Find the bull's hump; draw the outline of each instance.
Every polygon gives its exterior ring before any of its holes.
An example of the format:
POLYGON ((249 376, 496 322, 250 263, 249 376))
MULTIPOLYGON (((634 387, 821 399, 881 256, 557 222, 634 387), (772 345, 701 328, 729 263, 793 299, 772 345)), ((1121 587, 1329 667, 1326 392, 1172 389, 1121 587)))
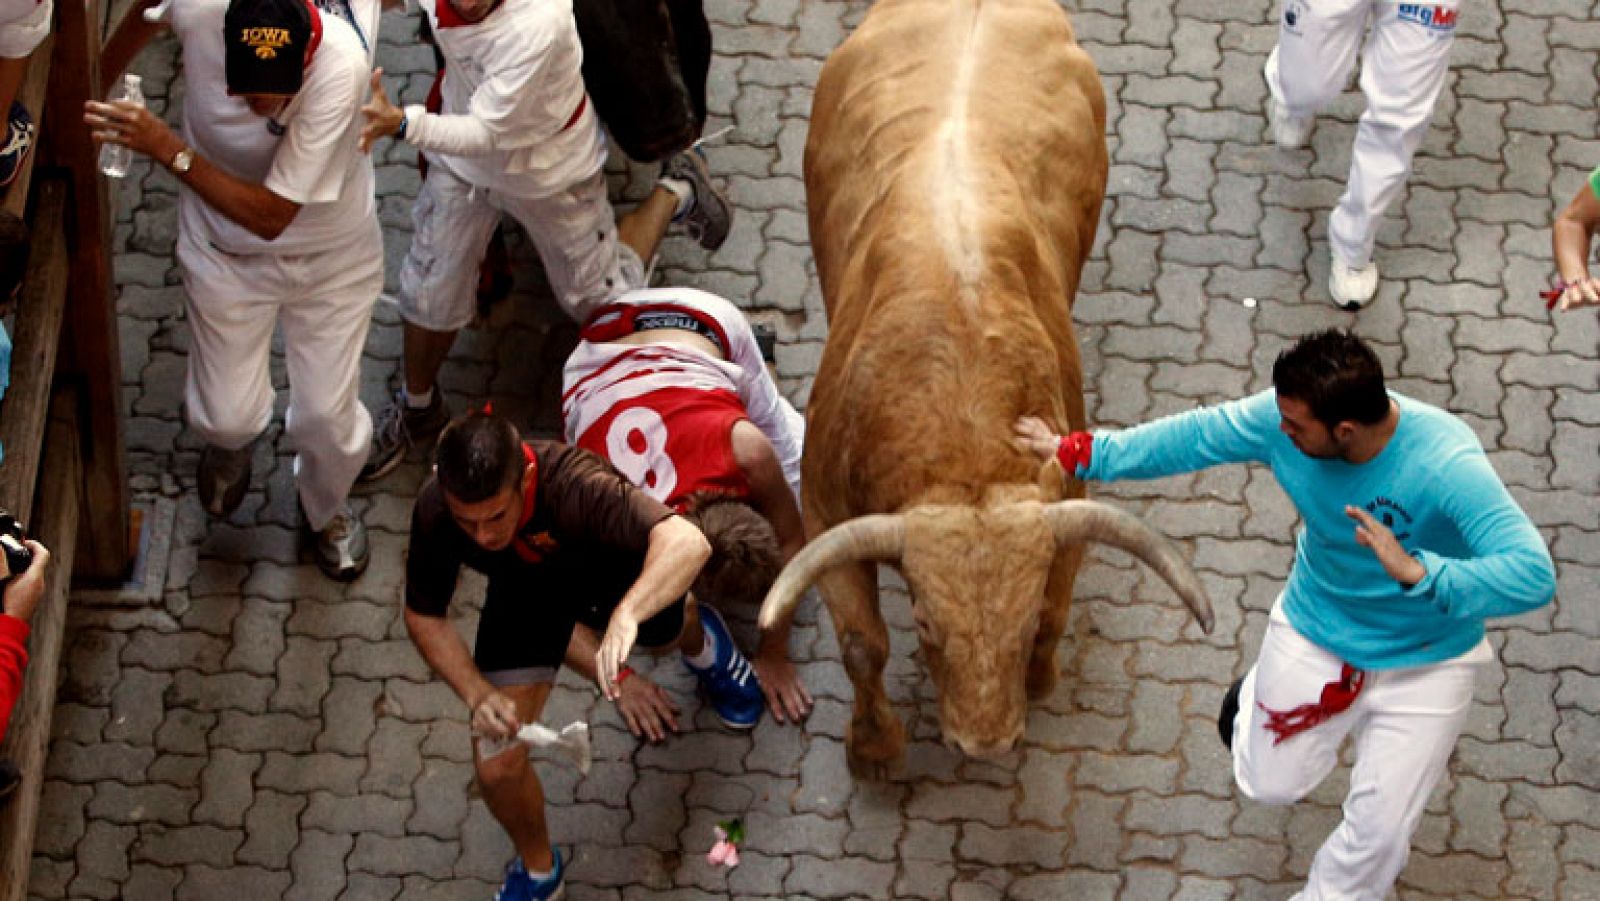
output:
MULTIPOLYGON (((1054 136, 1039 121, 1041 109, 1057 113, 1072 69, 1069 59, 1077 51, 1064 15, 1053 4, 1022 0, 891 0, 879 5, 852 41, 839 103, 848 124, 834 133, 850 148, 838 147, 834 167, 856 170, 867 190, 848 191, 837 224, 854 233, 879 214, 895 222, 888 230, 897 233, 908 223, 922 223, 923 254, 935 249, 957 286, 959 300, 975 310, 983 283, 996 264, 991 255, 1015 250, 1013 228, 1034 218, 1038 162, 1028 158, 1040 137, 1054 136)), ((868 235, 881 239, 882 228, 868 228, 868 235)))

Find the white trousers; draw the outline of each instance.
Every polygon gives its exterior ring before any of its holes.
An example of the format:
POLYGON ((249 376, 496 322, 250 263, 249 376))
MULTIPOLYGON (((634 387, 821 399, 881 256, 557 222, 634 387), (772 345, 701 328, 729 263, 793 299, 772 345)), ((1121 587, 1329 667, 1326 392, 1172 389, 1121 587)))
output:
POLYGON ((473 186, 437 162, 430 166, 413 208, 414 234, 400 274, 400 308, 405 321, 431 331, 454 332, 469 325, 475 313, 478 272, 487 244, 503 214, 509 214, 522 225, 538 252, 556 300, 570 316, 581 324, 592 310, 625 291, 644 285, 644 266, 632 249, 620 242, 603 171, 557 194, 540 197, 520 197, 473 186))
POLYGON ((355 240, 345 246, 305 255, 229 255, 183 231, 176 247, 184 275, 192 340, 186 387, 188 423, 205 442, 227 449, 242 449, 270 423, 275 396, 268 370, 274 325, 282 325, 290 393, 285 426, 297 449, 294 470, 308 524, 319 532, 341 508, 368 454, 372 433, 371 417, 359 399, 359 364, 373 309, 383 284, 383 248, 377 218, 357 226, 355 240))
POLYGON ((1472 702, 1476 669, 1494 658, 1487 639, 1460 657, 1427 666, 1368 672, 1363 689, 1349 709, 1274 746, 1275 735, 1265 728, 1266 717, 1256 704, 1281 712, 1318 700, 1324 685, 1339 679, 1343 661, 1303 637, 1283 616, 1280 600, 1272 612, 1257 662, 1242 681, 1233 747, 1235 781, 1246 796, 1268 805, 1291 804, 1312 792, 1338 763, 1339 748, 1348 734, 1355 738, 1356 759, 1341 822, 1316 853, 1304 889, 1295 897, 1308 901, 1383 901, 1407 860, 1411 839, 1431 793, 1443 774, 1472 702))
POLYGON ((1346 189, 1330 219, 1328 231, 1332 253, 1349 266, 1361 267, 1371 261, 1376 231, 1384 213, 1404 184, 1411 169, 1413 155, 1425 136, 1437 98, 1445 79, 1460 0, 1436 0, 1426 3, 1400 3, 1393 0, 1283 0, 1279 40, 1266 65, 1266 80, 1273 97, 1295 116, 1311 116, 1338 96, 1346 84, 1367 24, 1372 24, 1362 55, 1360 86, 1368 105, 1359 122, 1346 189))

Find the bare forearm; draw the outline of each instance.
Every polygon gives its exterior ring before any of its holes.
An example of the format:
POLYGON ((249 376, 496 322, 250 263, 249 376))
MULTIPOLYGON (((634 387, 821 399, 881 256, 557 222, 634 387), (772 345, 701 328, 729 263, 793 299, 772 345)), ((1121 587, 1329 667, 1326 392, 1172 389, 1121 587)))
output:
POLYGON ((565 656, 565 664, 588 681, 599 683, 596 665, 596 654, 599 648, 598 636, 585 625, 578 623, 574 627, 565 656))
POLYGON ((1587 277, 1587 256, 1592 237, 1592 225, 1563 216, 1555 222, 1552 232, 1553 251, 1559 274, 1564 281, 1575 282, 1587 277))
MULTIPOLYGON (((292 222, 299 210, 299 204, 280 196, 262 185, 241 180, 220 169, 210 160, 191 150, 192 160, 187 172, 174 174, 211 206, 264 240, 273 240, 292 222)), ((187 148, 184 140, 142 105, 125 101, 110 103, 86 101, 84 120, 91 128, 91 135, 98 142, 119 144, 144 155, 171 171, 180 152, 187 148)))
POLYGON ((787 658, 793 621, 793 616, 792 612, 768 628, 761 630, 758 637, 758 655, 763 657, 772 656, 779 656, 787 658))
MULTIPOLYGON (((225 172, 197 153, 189 172, 179 177, 209 205, 252 233, 268 241, 276 239, 292 222, 299 209, 299 205, 284 199, 263 186, 243 181, 225 172)), ((164 162, 171 164, 169 156, 164 162)))
POLYGON ((475 708, 480 701, 493 691, 493 686, 484 678, 474 662, 464 641, 445 618, 420 615, 407 608, 405 618, 408 633, 421 654, 435 672, 446 681, 470 709, 475 708))
POLYGON ((639 576, 619 604, 619 608, 631 614, 636 622, 644 622, 685 594, 710 555, 710 545, 698 529, 680 517, 674 516, 659 523, 652 529, 646 557, 639 576))

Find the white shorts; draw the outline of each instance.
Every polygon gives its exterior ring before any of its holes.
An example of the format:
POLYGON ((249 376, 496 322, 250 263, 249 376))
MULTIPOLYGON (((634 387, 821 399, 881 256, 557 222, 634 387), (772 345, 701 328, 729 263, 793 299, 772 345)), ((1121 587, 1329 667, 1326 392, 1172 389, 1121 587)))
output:
POLYGON ((15 59, 28 57, 50 32, 53 19, 53 9, 52 0, 0 0, 0 58, 15 59))
POLYGON ((523 226, 538 251, 555 298, 572 319, 582 323, 593 309, 626 291, 644 285, 644 266, 634 251, 619 241, 603 171, 557 194, 541 197, 521 197, 472 186, 435 161, 429 169, 413 208, 414 235, 400 274, 400 309, 408 323, 433 331, 454 332, 470 324, 474 316, 478 273, 487 244, 503 213, 511 215, 523 226))

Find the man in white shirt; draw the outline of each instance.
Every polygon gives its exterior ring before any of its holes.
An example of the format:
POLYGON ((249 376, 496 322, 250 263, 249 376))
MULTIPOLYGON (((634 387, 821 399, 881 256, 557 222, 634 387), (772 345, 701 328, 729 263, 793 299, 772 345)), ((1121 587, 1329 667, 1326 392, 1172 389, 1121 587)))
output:
POLYGON ((431 164, 413 209, 414 235, 400 278, 404 342, 404 383, 390 407, 379 415, 373 450, 362 479, 380 478, 397 466, 412 443, 432 438, 449 418, 434 382, 459 330, 472 322, 479 261, 501 215, 508 212, 522 224, 538 251, 558 304, 580 323, 597 307, 627 290, 644 286, 645 266, 670 223, 678 220, 701 245, 714 250, 727 238, 730 206, 712 185, 702 157, 694 148, 670 159, 654 192, 620 222, 614 221, 603 170, 607 146, 581 76, 582 53, 570 0, 419 0, 446 63, 440 115, 414 104, 402 110, 387 99, 375 72, 362 145, 391 134, 420 148, 431 164))
POLYGON ((290 393, 285 426, 298 451, 294 466, 306 524, 317 534, 316 561, 331 578, 357 578, 368 562, 367 535, 346 500, 371 443, 371 417, 358 398, 360 356, 384 270, 371 160, 358 150, 359 117, 380 9, 374 0, 327 0, 322 8, 300 0, 173 0, 170 23, 182 43, 186 89, 181 137, 140 105, 88 102, 85 117, 97 141, 123 144, 168 168, 180 182, 177 256, 183 267, 192 340, 185 399, 190 427, 205 441, 198 472, 200 502, 212 516, 226 516, 240 504, 249 482, 253 441, 272 418, 274 397, 268 364, 274 325, 282 325, 290 393))

